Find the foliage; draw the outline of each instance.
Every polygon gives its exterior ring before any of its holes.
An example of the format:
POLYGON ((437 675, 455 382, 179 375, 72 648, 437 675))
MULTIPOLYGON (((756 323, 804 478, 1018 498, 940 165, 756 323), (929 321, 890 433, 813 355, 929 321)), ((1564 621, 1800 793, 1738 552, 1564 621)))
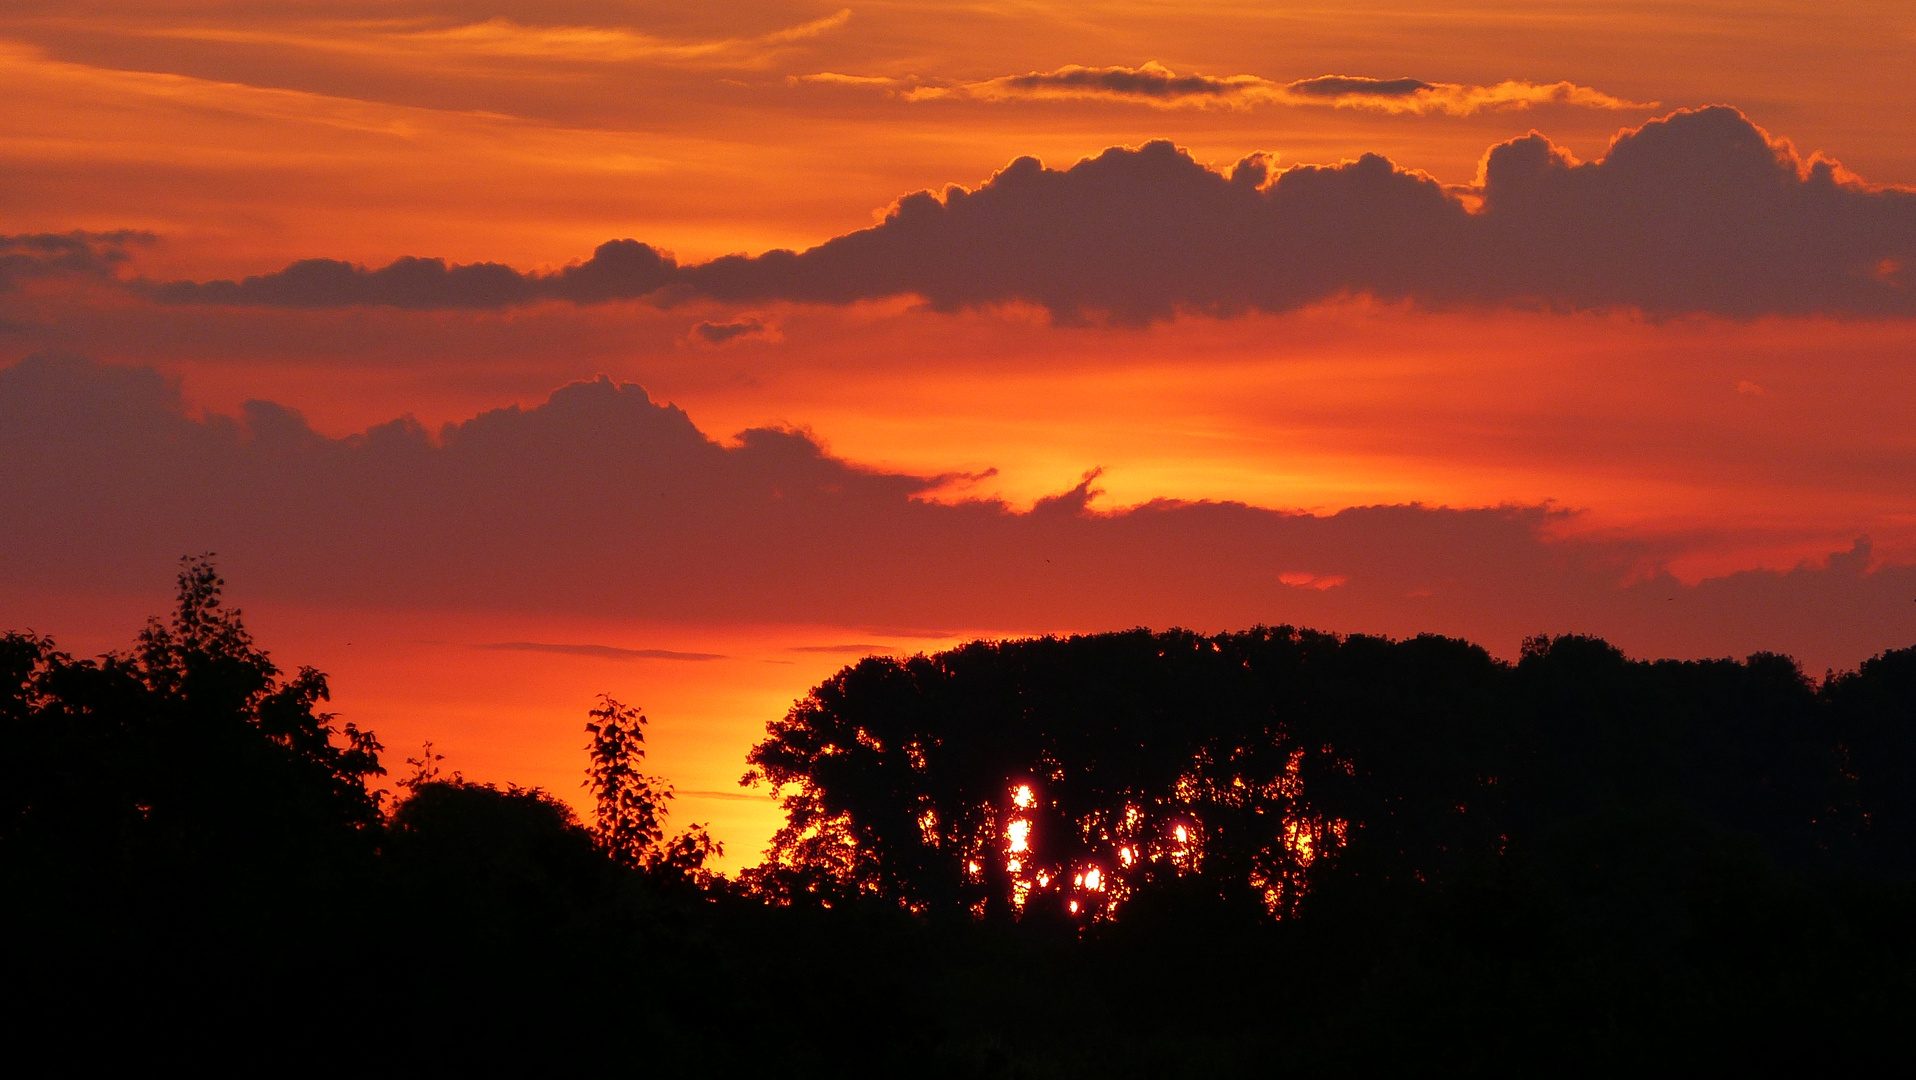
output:
POLYGON ((602 695, 598 706, 589 711, 588 775, 585 783, 595 798, 593 833, 602 851, 624 866, 708 884, 711 878, 704 864, 723 850, 702 825, 695 823, 667 842, 662 821, 674 792, 663 780, 640 771, 645 756, 643 727, 648 721, 640 709, 622 704, 609 695, 602 695))
POLYGON ((1697 824, 1792 866, 1817 865, 1850 848, 1906 845, 1915 814, 1906 794, 1912 725, 1907 669, 1894 653, 1817 691, 1788 658, 1762 653, 1743 661, 1633 662, 1605 642, 1573 636, 1530 641, 1519 664, 1502 664, 1468 643, 1431 636, 1399 641, 1277 627, 1206 637, 1179 630, 974 644, 933 656, 865 659, 816 687, 751 753, 748 778, 781 787, 789 819, 751 883, 776 900, 878 896, 913 910, 1093 923, 1169 884, 1288 918, 1328 889, 1340 904, 1454 880, 1465 868, 1515 852, 1536 855, 1577 823, 1619 813, 1697 824), (1869 695, 1894 683, 1894 706, 1869 695))
POLYGON ((325 676, 308 667, 285 679, 266 652, 255 647, 236 610, 221 606, 221 581, 208 559, 182 560, 177 607, 169 623, 151 620, 130 653, 77 661, 45 638, 16 632, 0 639, 0 721, 6 725, 0 769, 0 843, 14 859, 44 859, 100 873, 239 872, 316 849, 370 850, 382 819, 380 799, 366 781, 382 773, 375 737, 318 709, 329 695, 325 676))

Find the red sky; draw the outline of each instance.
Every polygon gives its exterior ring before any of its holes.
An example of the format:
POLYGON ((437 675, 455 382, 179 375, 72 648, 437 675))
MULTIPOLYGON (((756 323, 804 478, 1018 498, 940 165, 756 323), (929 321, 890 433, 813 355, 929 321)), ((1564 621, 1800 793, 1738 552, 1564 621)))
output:
POLYGON ((333 673, 339 710, 382 733, 395 763, 429 737, 471 776, 575 790, 583 712, 600 690, 643 704, 655 722, 655 764, 729 843, 728 866, 751 861, 775 813, 764 798, 728 798, 754 735, 859 646, 913 652, 975 635, 1294 621, 1340 631, 1464 633, 1509 656, 1525 633, 1591 631, 1656 656, 1789 650, 1815 673, 1916 641, 1916 74, 1916 14, 1892 3, 1128 4, 742 3, 704 13, 653 3, 22 3, 0 16, 0 512, 0 624, 50 631, 75 650, 114 648, 164 602, 177 555, 214 549, 267 646, 333 673))

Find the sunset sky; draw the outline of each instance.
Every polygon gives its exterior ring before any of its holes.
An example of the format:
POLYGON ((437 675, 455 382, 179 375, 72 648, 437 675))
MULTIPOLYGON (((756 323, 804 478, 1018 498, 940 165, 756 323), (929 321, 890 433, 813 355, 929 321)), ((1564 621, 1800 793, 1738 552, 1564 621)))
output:
POLYGON ((766 792, 738 788, 745 749, 812 684, 865 653, 937 650, 970 638, 1180 625, 1208 632, 1284 621, 1342 632, 1461 634, 1508 658, 1530 633, 1595 632, 1645 657, 1791 652, 1813 676, 1916 641, 1916 15, 1908 2, 1024 3, 269 2, 14 0, 0 26, 0 628, 45 631, 79 654, 121 647, 167 601, 178 556, 212 550, 258 638, 283 662, 330 672, 339 713, 379 732, 394 770, 427 739, 469 778, 542 785, 578 804, 585 709, 609 691, 653 718, 652 766, 681 789, 674 819, 711 821, 733 867, 754 861, 778 815, 766 792))

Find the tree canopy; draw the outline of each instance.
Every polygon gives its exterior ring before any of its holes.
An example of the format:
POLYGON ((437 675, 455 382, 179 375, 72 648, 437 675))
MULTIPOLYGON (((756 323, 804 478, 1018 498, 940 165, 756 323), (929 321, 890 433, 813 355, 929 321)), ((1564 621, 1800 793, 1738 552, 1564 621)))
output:
POLYGON ((1818 688, 1786 657, 1762 653, 1743 660, 1633 662, 1603 641, 1573 636, 1532 640, 1514 665, 1465 642, 1428 635, 1401 641, 1277 627, 1214 635, 1147 631, 974 644, 931 656, 866 658, 819 685, 751 752, 752 774, 784 790, 788 819, 756 881, 780 897, 872 894, 917 911, 967 911, 990 918, 1059 917, 1080 925, 1112 917, 1132 898, 1176 880, 1228 902, 1256 902, 1271 916, 1294 915, 1321 883, 1339 892, 1447 883, 1465 867, 1514 852, 1535 857, 1564 835, 1603 819, 1642 819, 1641 848, 1697 830, 1797 867, 1842 860, 1910 868, 1913 650, 1888 654, 1818 688))

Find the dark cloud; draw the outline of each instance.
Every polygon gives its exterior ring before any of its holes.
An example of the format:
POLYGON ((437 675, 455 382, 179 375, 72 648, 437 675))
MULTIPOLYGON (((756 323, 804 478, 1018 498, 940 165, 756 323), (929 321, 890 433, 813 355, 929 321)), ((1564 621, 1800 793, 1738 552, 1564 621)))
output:
POLYGON ((797 80, 877 87, 912 101, 967 99, 986 101, 1033 100, 1101 100, 1171 107, 1223 105, 1238 108, 1271 105, 1355 108, 1397 113, 1467 115, 1487 109, 1520 109, 1547 104, 1606 109, 1649 110, 1655 103, 1636 103, 1568 82, 1542 84, 1513 79, 1492 85, 1429 83, 1409 78, 1391 79, 1330 75, 1284 83, 1252 75, 1213 76, 1179 73, 1157 62, 1148 62, 1138 67, 1091 67, 1072 65, 1049 71, 1006 76, 966 83, 902 86, 900 80, 822 73, 797 80))
POLYGON ((1653 314, 1916 314, 1916 294, 1904 268, 1916 259, 1916 192, 1871 189, 1845 179, 1826 161, 1803 162, 1731 108, 1678 113, 1619 136, 1601 162, 1578 163, 1537 134, 1494 147, 1485 161, 1479 213, 1433 180, 1372 155, 1334 167, 1299 166, 1272 175, 1266 159, 1248 158, 1228 175, 1206 168, 1166 142, 1107 152, 1061 171, 1021 158, 978 190, 908 196, 882 224, 803 252, 725 258, 680 272, 687 285, 720 299, 837 301, 912 292, 943 308, 1024 300, 1066 318, 1105 313, 1129 320, 1162 317, 1176 311, 1281 311, 1348 293, 1441 306, 1511 304, 1582 309, 1633 308, 1653 314))
MULTIPOLYGON (((165 302, 310 306, 381 303, 412 307, 494 307, 544 298, 587 302, 653 295, 660 303, 696 296, 740 303, 791 301, 831 304, 913 294, 943 309, 1016 302, 1039 304, 1063 320, 1107 316, 1131 322, 1194 312, 1283 311, 1346 294, 1435 306, 1513 305, 1571 309, 1636 309, 1647 313, 1916 315, 1916 191, 1866 187, 1823 159, 1802 160, 1730 107, 1675 113, 1619 136, 1601 161, 1580 163, 1536 133, 1499 145, 1485 159, 1477 211, 1432 179, 1372 154, 1335 166, 1301 166, 1275 172, 1266 156, 1250 156, 1228 172, 1213 171, 1166 141, 1106 152, 1059 171, 1022 157, 977 189, 908 195, 878 224, 802 252, 776 251, 685 266, 629 239, 603 245, 589 262, 549 275, 521 275, 504 266, 409 259, 375 271, 319 260, 240 282, 176 283, 152 289, 165 302)), ((708 341, 750 323, 706 323, 708 341)))
POLYGON ((645 244, 626 239, 602 243, 589 260, 548 275, 524 274, 498 263, 448 264, 444 259, 407 257, 375 270, 331 259, 305 259, 279 271, 235 281, 173 282, 146 287, 160 302, 245 306, 316 307, 383 305, 414 309, 501 308, 547 298, 589 303, 642 297, 669 284, 676 266, 675 260, 645 244))
POLYGON ((154 234, 133 230, 120 230, 111 232, 74 231, 66 233, 0 235, 0 293, 12 290, 23 280, 42 277, 87 277, 107 280, 130 256, 128 248, 153 242, 154 234))
POLYGON ((692 327, 691 334, 694 339, 705 344, 719 346, 744 338, 769 337, 769 328, 761 319, 748 317, 739 320, 724 322, 701 321, 692 327))
POLYGON ((1035 72, 996 80, 994 84, 1015 92, 1057 88, 1098 91, 1119 96, 1173 97, 1195 95, 1220 97, 1243 93, 1246 87, 1263 85, 1263 81, 1248 77, 1215 77, 1192 74, 1180 75, 1156 64, 1148 64, 1141 68, 1110 67, 1106 68, 1067 67, 1051 72, 1035 72))
POLYGON ((706 438, 683 412, 609 380, 568 385, 539 407, 499 409, 431 433, 403 419, 340 440, 323 437, 285 407, 251 401, 237 417, 187 415, 174 388, 153 371, 39 356, 0 370, 0 566, 10 587, 148 591, 184 552, 217 551, 237 590, 266 599, 363 607, 468 608, 715 622, 1041 629, 1183 624, 1208 629, 1271 621, 1402 634, 1426 630, 1465 635, 1509 652, 1525 634, 1573 631, 1604 633, 1637 652, 1696 656, 1787 649, 1814 665, 1853 663, 1871 652, 1916 641, 1916 567, 1872 567, 1867 543, 1822 565, 1745 573, 1684 587, 1628 543, 1550 540, 1561 514, 1542 508, 1359 507, 1328 515, 1289 513, 1232 503, 1160 501, 1109 513, 1097 511, 1093 479, 1024 513, 990 500, 946 505, 922 499, 942 480, 856 468, 794 431, 752 429, 727 446, 706 438))
POLYGON ((1362 77, 1332 75, 1300 80, 1285 85, 1290 93, 1308 97, 1329 98, 1358 95, 1398 98, 1436 89, 1434 85, 1410 78, 1388 80, 1362 77))
POLYGON ((474 648, 492 651, 515 651, 549 653, 619 660, 652 659, 698 662, 727 659, 723 654, 684 652, 656 649, 635 649, 596 644, 557 644, 517 641, 475 645, 474 648))

